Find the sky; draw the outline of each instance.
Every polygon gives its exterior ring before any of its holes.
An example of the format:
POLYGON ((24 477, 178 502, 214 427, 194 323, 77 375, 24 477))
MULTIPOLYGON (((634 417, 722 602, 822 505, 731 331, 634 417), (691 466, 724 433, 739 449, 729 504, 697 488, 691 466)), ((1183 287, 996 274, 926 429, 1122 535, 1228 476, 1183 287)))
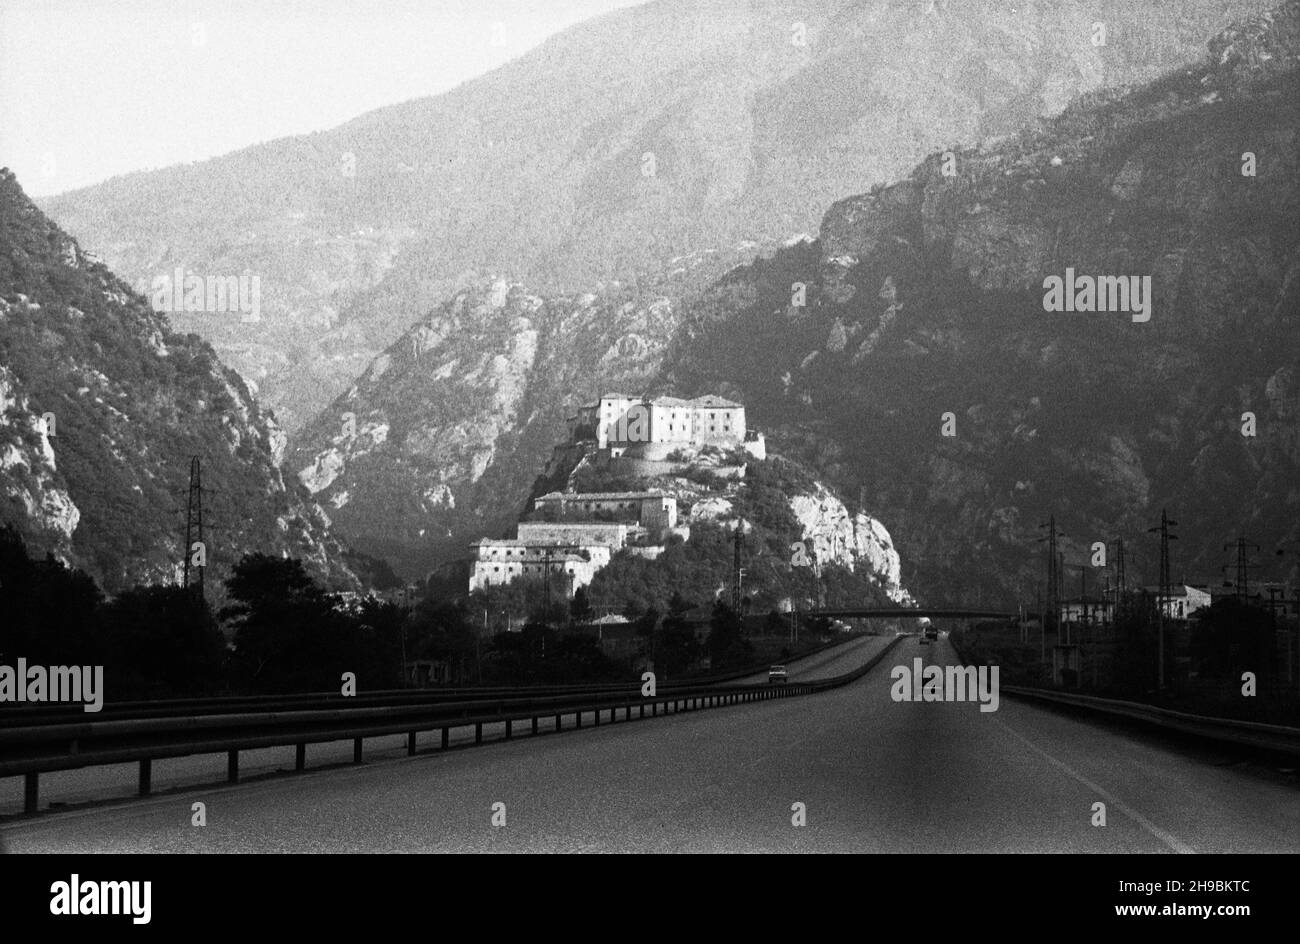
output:
POLYGON ((371 109, 445 91, 515 58, 570 25, 644 0, 207 0, 0 0, 0 166, 9 166, 30 196, 46 196, 89 185, 119 174, 200 160, 278 137, 329 129, 371 109))

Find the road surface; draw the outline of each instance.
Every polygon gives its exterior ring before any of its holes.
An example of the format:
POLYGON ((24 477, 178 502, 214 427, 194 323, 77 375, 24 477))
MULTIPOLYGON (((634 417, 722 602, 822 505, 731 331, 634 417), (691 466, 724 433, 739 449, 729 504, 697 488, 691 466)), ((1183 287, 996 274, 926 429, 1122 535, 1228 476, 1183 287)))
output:
MULTIPOLYGON (((128 799, 137 792, 138 764, 128 763, 46 773, 40 776, 40 801, 43 809, 50 806, 59 809, 110 799, 128 799)), ((156 794, 181 788, 225 783, 227 758, 223 753, 154 760, 151 783, 156 794)), ((852 671, 889 641, 883 637, 865 637, 789 663, 791 680, 811 680, 852 671)), ((240 778, 246 781, 294 770, 294 746, 240 752, 240 778)), ((353 747, 351 740, 308 745, 308 767, 351 764, 353 747)), ((21 777, 0 778, 0 817, 18 816, 24 810, 23 781, 21 777)), ((366 739, 365 756, 369 761, 407 756, 405 735, 366 739)), ((453 729, 449 742, 454 746, 473 743, 473 728, 453 729)), ((484 737, 490 740, 503 736, 503 725, 484 725, 484 737)), ((767 671, 735 682, 735 684, 767 683, 767 671)), ((420 734, 420 742, 433 743, 441 736, 437 731, 420 734)), ((592 720, 588 714, 583 722, 592 720)))
POLYGON ((1300 792, 1295 775, 1207 750, 1173 749, 1150 737, 1119 731, 1004 697, 996 712, 980 712, 976 703, 894 702, 890 694, 892 665, 958 661, 945 639, 926 647, 909 637, 860 681, 824 694, 695 712, 350 767, 51 815, 9 824, 1 834, 10 851, 288 852, 293 851, 968 852, 1300 852, 1300 792), (191 826, 191 803, 206 803, 207 827, 191 826), (794 804, 804 804, 806 826, 792 825, 794 804), (1105 803, 1105 826, 1093 825, 1099 803, 1105 803))

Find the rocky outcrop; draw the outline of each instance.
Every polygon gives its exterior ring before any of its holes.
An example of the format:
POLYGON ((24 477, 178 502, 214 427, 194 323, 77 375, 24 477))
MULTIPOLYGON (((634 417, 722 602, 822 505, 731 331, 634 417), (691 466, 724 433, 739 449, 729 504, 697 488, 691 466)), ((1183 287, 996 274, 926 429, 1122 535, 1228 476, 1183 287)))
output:
POLYGON ((507 531, 528 498, 533 480, 582 458, 554 446, 567 438, 567 419, 578 405, 611 390, 645 391, 651 385, 680 315, 667 297, 615 284, 574 296, 533 294, 520 285, 496 278, 460 292, 409 329, 302 435, 288 462, 300 482, 333 510, 333 524, 362 550, 383 555, 412 575, 426 573, 442 560, 459 557, 470 540, 507 531))
MULTIPOLYGON (((31 529, 38 534, 40 543, 66 564, 70 558, 73 534, 78 525, 81 515, 56 467, 56 458, 44 417, 33 412, 27 395, 18 389, 18 382, 9 369, 0 364, 0 492, 9 508, 23 517, 31 529)), ((6 314, 9 303, 0 298, 0 319, 6 314)))
POLYGON ((803 537, 820 563, 835 562, 853 571, 864 569, 877 577, 891 599, 900 603, 910 602, 911 596, 901 587, 901 562, 889 533, 881 522, 863 513, 851 514, 842 501, 818 482, 815 493, 790 496, 790 507, 803 529, 803 537))

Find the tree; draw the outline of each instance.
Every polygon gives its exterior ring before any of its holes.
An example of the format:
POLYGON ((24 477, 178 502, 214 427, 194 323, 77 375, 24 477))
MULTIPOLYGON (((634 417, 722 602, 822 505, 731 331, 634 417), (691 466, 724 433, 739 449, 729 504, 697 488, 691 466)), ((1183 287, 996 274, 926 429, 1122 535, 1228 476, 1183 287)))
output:
POLYGON ((742 625, 739 615, 721 600, 715 603, 710 623, 711 627, 707 643, 712 667, 715 671, 743 666, 752 661, 753 655, 752 646, 742 637, 742 625))
POLYGON ((238 561, 225 585, 233 602, 221 611, 221 616, 235 622, 235 655, 243 683, 257 691, 306 691, 336 688, 342 671, 357 671, 356 665, 348 666, 343 644, 346 634, 341 615, 336 613, 326 594, 316 585, 299 560, 254 553, 238 561))
POLYGON ((481 654, 479 648, 482 644, 476 624, 472 621, 472 614, 462 607, 449 602, 426 599, 417 605, 407 619, 408 656, 413 659, 444 662, 449 666, 451 679, 459 683, 470 680, 469 666, 473 665, 477 676, 477 657, 481 654))
POLYGON ((227 658, 226 642, 207 603, 190 590, 176 586, 139 586, 121 593, 102 608, 100 619, 104 645, 106 675, 112 679, 114 697, 154 698, 210 695, 222 689, 227 658))
POLYGON ((1271 680, 1277 665, 1275 641, 1271 616, 1264 608, 1250 605, 1234 597, 1225 597, 1215 601, 1212 605, 1197 612, 1192 637, 1192 655, 1201 677, 1220 680, 1227 679, 1239 680, 1242 672, 1253 671, 1261 681, 1271 680))
POLYGON ((674 678, 688 670, 699 657, 699 646, 693 626, 679 613, 665 618, 654 645, 654 661, 657 672, 665 678, 674 678))
POLYGON ((24 657, 34 664, 101 664, 103 660, 102 640, 97 631, 97 609, 103 597, 93 579, 80 570, 70 570, 49 554, 43 561, 34 561, 28 555, 24 541, 13 527, 0 528, 0 660, 12 665, 15 658, 24 657))
POLYGON ((578 587, 569 605, 570 620, 574 623, 586 623, 592 618, 593 610, 589 601, 586 587, 578 587))

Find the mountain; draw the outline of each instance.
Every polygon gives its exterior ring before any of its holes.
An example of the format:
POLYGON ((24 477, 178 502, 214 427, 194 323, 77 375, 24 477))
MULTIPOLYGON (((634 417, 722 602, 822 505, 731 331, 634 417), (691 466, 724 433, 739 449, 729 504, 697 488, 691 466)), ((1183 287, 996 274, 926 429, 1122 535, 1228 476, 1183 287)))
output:
MULTIPOLYGON (((876 510, 897 537, 907 586, 927 599, 975 602, 995 586, 1003 600, 1032 598, 1044 572, 1040 524, 1053 515, 1066 532, 1066 592, 1074 594, 1094 543, 1126 538, 1129 582, 1157 580, 1157 540, 1146 533, 1166 506, 1177 521, 1172 577, 1219 584, 1233 558, 1222 546, 1244 533, 1267 556, 1255 579, 1296 578, 1295 555, 1276 559, 1273 548, 1300 536, 1300 165, 1300 5, 1293 1, 1216 36, 1202 62, 1140 87, 1086 95, 1058 117, 991 147, 934 154, 898 183, 839 201, 826 212, 818 237, 734 271, 687 305, 666 359, 665 382, 682 396, 728 386, 782 451, 815 467, 835 486, 876 510), (1150 312, 1086 311, 1088 297, 1071 293, 1081 311, 1052 311, 1054 283, 1075 276, 1149 278, 1150 312)), ((1094 591, 1105 571, 1087 577, 1094 591)))
POLYGON ((39 211, 6 168, 0 171, 0 524, 12 524, 31 548, 86 570, 109 592, 143 582, 170 582, 181 557, 191 456, 202 459, 208 585, 215 588, 242 554, 255 550, 302 557, 312 573, 344 588, 358 584, 346 551, 330 533, 328 519, 296 480, 285 481, 278 468, 286 438, 237 374, 222 364, 211 346, 194 335, 176 334, 161 314, 39 211))
POLYGON ((1264 8, 1264 0, 1066 0, 1019 3, 887 0, 658 0, 568 29, 521 58, 450 91, 377 110, 329 131, 277 140, 192 165, 129 175, 42 202, 45 210, 142 292, 178 267, 203 277, 250 273, 262 279, 261 320, 233 321, 190 312, 172 315, 178 330, 198 332, 253 385, 292 436, 352 383, 408 326, 485 274, 528 285, 539 294, 578 294, 599 283, 656 281, 678 268, 673 258, 715 250, 716 260, 697 269, 689 287, 701 287, 730 267, 733 250, 813 230, 831 201, 901 177, 934 148, 992 141, 1040 115, 1054 115, 1079 94, 1154 77, 1199 55, 1204 41, 1239 15, 1264 8))
POLYGON ((415 325, 376 359, 354 385, 304 429, 285 464, 328 510, 339 529, 360 550, 392 560, 410 574, 421 574, 447 558, 464 557, 466 544, 479 537, 503 533, 524 509, 530 485, 552 458, 553 447, 568 437, 566 421, 580 402, 590 401, 609 389, 642 390, 655 379, 667 344, 678 326, 678 313, 668 297, 646 297, 617 282, 577 296, 539 296, 499 279, 463 290, 415 325))

